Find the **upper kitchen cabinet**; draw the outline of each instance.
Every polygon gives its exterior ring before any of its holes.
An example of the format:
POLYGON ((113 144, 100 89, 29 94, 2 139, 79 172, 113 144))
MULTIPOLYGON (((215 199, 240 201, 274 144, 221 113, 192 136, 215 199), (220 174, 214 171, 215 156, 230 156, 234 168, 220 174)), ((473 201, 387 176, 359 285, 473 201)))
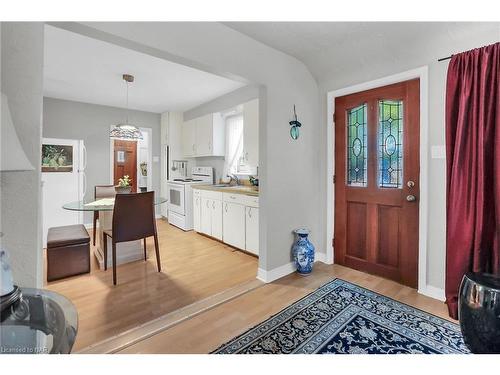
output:
POLYGON ((192 119, 183 123, 182 130, 182 147, 183 153, 185 157, 191 157, 195 156, 196 150, 196 119, 192 119))
POLYGON ((220 113, 214 113, 190 120, 184 122, 182 136, 183 152, 185 157, 224 156, 225 152, 224 124, 223 119, 220 113))
POLYGON ((259 100, 255 99, 243 104, 243 135, 244 133, 243 140, 244 145, 243 154, 244 163, 250 167, 257 167, 259 164, 259 100))

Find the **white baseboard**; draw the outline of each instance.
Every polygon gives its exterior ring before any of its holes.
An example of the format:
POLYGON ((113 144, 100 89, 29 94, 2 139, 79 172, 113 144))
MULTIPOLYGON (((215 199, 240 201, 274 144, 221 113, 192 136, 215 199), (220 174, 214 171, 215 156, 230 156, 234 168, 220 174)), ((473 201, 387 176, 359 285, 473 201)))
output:
POLYGON ((445 301, 445 293, 444 289, 439 288, 429 285, 427 285, 422 288, 419 288, 418 293, 422 294, 427 296, 441 301, 445 301))
MULTIPOLYGON (((271 270, 267 271, 261 268, 258 268, 257 279, 266 283, 269 283, 283 277, 288 275, 296 271, 296 268, 294 262, 289 263, 271 270)), ((319 262, 326 263, 326 254, 322 253, 315 253, 315 262, 319 262)))
POLYGON ((266 283, 269 283, 287 275, 294 272, 296 270, 294 262, 291 262, 284 265, 268 271, 260 268, 258 269, 257 278, 258 279, 266 283))
POLYGON ((326 260, 326 254, 324 253, 317 253, 319 252, 315 253, 315 261, 318 261, 323 263, 328 264, 326 260))

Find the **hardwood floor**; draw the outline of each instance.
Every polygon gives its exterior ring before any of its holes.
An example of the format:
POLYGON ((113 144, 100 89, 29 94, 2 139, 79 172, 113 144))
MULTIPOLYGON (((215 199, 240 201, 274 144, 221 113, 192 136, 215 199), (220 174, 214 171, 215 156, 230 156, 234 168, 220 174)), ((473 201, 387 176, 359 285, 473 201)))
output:
POLYGON ((67 297, 75 304, 79 315, 79 330, 73 352, 176 310, 238 285, 255 279, 258 265, 258 259, 219 242, 192 232, 185 232, 168 224, 163 220, 158 220, 158 229, 162 268, 162 273, 157 272, 152 238, 147 240, 148 260, 129 263, 117 267, 118 285, 112 286, 112 270, 103 271, 99 270, 95 257, 91 255, 91 273, 50 283, 45 287, 67 297))
POLYGON ((428 312, 450 320, 444 303, 440 301, 418 294, 416 290, 383 278, 367 274, 337 265, 327 265, 316 262, 314 271, 312 275, 305 277, 293 274, 251 291, 237 298, 227 302, 124 349, 118 353, 208 353, 238 335, 261 322, 312 291, 333 278, 340 278, 421 309, 428 312))

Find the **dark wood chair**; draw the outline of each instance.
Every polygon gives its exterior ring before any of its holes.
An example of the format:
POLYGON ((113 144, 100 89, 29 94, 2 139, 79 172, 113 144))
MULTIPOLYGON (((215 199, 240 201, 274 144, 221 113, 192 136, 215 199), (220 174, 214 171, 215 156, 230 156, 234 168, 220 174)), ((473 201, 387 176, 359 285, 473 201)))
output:
MULTIPOLYGON (((106 198, 111 198, 115 197, 116 193, 114 185, 96 185, 94 191, 94 200, 96 200, 106 198)), ((94 211, 93 224, 93 244, 95 247, 96 241, 96 229, 97 221, 99 217, 99 213, 98 211, 94 211)))
POLYGON ((133 241, 143 239, 144 249, 144 260, 147 260, 146 242, 146 238, 153 236, 155 245, 158 272, 161 272, 161 266, 154 205, 154 192, 147 192, 143 193, 116 194, 111 231, 104 231, 104 258, 107 262, 107 236, 111 237, 112 241, 112 256, 113 278, 113 284, 116 285, 116 244, 122 242, 133 241))

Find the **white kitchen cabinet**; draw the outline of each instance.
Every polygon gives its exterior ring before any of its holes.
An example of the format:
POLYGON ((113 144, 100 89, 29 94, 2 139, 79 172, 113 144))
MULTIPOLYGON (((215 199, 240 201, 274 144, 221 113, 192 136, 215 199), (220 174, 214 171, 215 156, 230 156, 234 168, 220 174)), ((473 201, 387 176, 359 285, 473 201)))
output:
POLYGON ((259 255, 259 197, 243 194, 230 193, 210 190, 196 189, 193 189, 194 227, 195 231, 208 235, 232 246, 256 255, 259 255))
POLYGON ((244 140, 243 155, 245 163, 248 167, 254 168, 259 165, 259 99, 255 99, 243 104, 243 118, 244 140))
POLYGON ((183 155, 186 157, 192 157, 196 156, 196 119, 192 119, 194 120, 185 121, 182 126, 182 145, 183 155))
POLYGON ((245 250, 256 255, 260 254, 259 253, 259 209, 254 207, 250 207, 246 206, 245 209, 245 235, 246 241, 245 246, 245 250))
POLYGON ((245 206, 237 203, 233 203, 225 201, 223 203, 223 242, 233 246, 241 249, 245 249, 245 206))
POLYGON ((222 200, 212 200, 212 208, 211 225, 212 237, 221 240, 223 239, 223 219, 222 200))
MULTIPOLYGON (((222 193, 218 192, 199 190, 195 189, 193 196, 193 205, 196 209, 197 198, 199 197, 200 207, 200 211, 199 228, 195 230, 220 240, 222 240, 223 236, 222 193)), ((196 218, 195 220, 195 226, 196 224, 196 218)))
POLYGON ((212 200, 207 198, 202 197, 201 200, 201 207, 200 232, 210 236, 212 235, 212 200))
POLYGON ((193 193, 193 227, 195 231, 200 232, 201 232, 201 192, 198 190, 194 190, 193 193))
POLYGON ((196 119, 196 155, 211 155, 212 151, 213 133, 213 116, 210 114, 196 119))
POLYGON ((183 152, 185 157, 225 156, 225 128, 223 119, 221 113, 213 113, 184 122, 183 127, 183 152))

